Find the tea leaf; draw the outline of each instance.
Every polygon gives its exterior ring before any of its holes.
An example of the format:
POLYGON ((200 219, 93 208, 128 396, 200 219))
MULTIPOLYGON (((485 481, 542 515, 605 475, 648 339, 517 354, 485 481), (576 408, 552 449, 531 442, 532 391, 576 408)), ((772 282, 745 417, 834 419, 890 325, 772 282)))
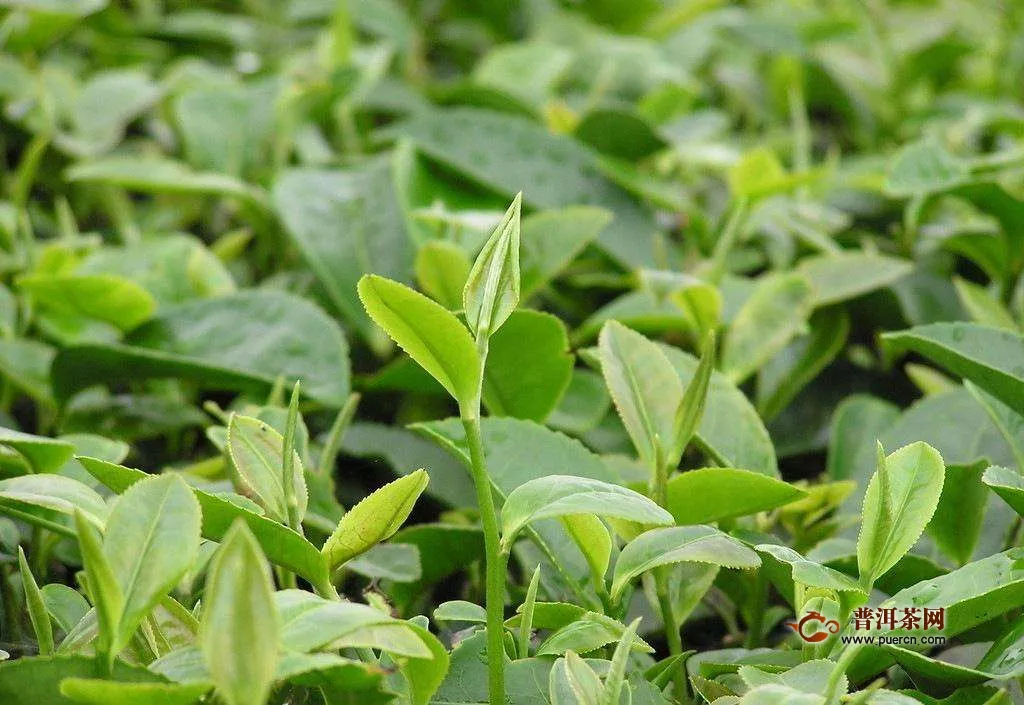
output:
MULTIPOLYGON (((608 644, 620 642, 627 628, 619 622, 602 614, 594 612, 587 612, 580 618, 558 629, 541 644, 537 651, 538 656, 564 654, 570 651, 581 653, 588 653, 608 644)), ((631 650, 650 653, 652 649, 640 636, 634 636, 631 646, 631 650)))
MULTIPOLYGON (((233 414, 228 424, 227 437, 227 450, 244 495, 252 495, 268 513, 270 517, 281 523, 289 525, 289 510, 283 478, 284 458, 283 450, 284 442, 282 435, 265 422, 255 418, 233 414)), ((292 452, 292 493, 297 504, 297 516, 300 521, 305 514, 308 502, 308 495, 302 462, 297 453, 292 452)))
POLYGON ((687 561, 692 561, 730 568, 757 568, 761 563, 756 553, 739 542, 718 530, 707 526, 680 526, 653 530, 645 532, 624 547, 615 566, 611 592, 613 599, 618 599, 625 587, 638 576, 657 567, 687 561))
POLYGON ((1009 468, 998 466, 990 466, 985 471, 982 477, 983 482, 988 486, 1020 515, 1024 517, 1024 475, 1009 468))
POLYGON ((614 321, 609 321, 602 329, 600 337, 601 367, 607 385, 618 411, 638 453, 649 468, 660 468, 668 463, 668 453, 675 439, 675 418, 683 397, 683 388, 668 359, 656 345, 641 335, 614 321))
MULTIPOLYGON (((718 464, 747 469, 769 476, 779 476, 775 451, 765 426, 746 396, 723 374, 712 370, 705 408, 694 437, 695 442, 718 464)), ((684 386, 691 384, 698 367, 698 359, 681 350, 661 344, 660 349, 665 353, 684 386)))
POLYGON ((594 241, 613 219, 613 215, 609 211, 591 206, 572 206, 567 208, 547 210, 526 216, 522 221, 521 234, 521 295, 523 300, 527 300, 546 286, 590 243, 594 241))
POLYGON ((144 479, 126 490, 113 505, 106 524, 103 551, 113 576, 117 581, 124 603, 117 622, 117 635, 114 645, 115 652, 126 645, 140 622, 192 566, 198 551, 200 533, 201 509, 192 492, 180 477, 170 474, 144 479))
POLYGON ((559 319, 549 314, 528 310, 520 310, 512 313, 498 332, 491 337, 483 383, 483 401, 491 415, 498 416, 511 416, 543 422, 561 399, 569 383, 573 370, 573 356, 568 352, 569 342, 564 326, 559 319))
POLYGON ((794 486, 759 473, 733 468, 702 468, 685 472, 670 479, 668 483, 666 507, 673 516, 677 525, 702 524, 729 518, 749 515, 783 506, 806 496, 806 492, 794 486))
POLYGON ((600 705, 602 690, 601 681, 591 667, 573 651, 568 651, 564 657, 558 659, 552 668, 549 679, 549 695, 552 705, 600 705))
POLYGON ((890 196, 901 197, 920 195, 945 190, 958 185, 967 180, 969 173, 966 164, 952 155, 943 147, 934 140, 924 140, 906 146, 896 155, 885 181, 885 190, 890 196))
POLYGON ((486 242, 477 257, 469 274, 463 293, 463 301, 468 325, 478 339, 490 336, 498 330, 518 305, 520 293, 520 214, 522 197, 521 193, 516 196, 500 222, 486 242))
POLYGON ((210 690, 210 686, 204 683, 193 684, 145 683, 125 683, 85 678, 66 678, 60 681, 60 693, 72 701, 86 705, 192 705, 210 690))
POLYGON ((0 480, 0 513, 15 512, 20 519, 38 524, 55 531, 63 531, 65 522, 60 515, 72 517, 76 510, 81 512, 90 522, 101 528, 104 524, 110 510, 101 496, 88 486, 78 481, 61 475, 47 474, 35 474, 0 480))
POLYGON ((466 329, 453 314, 421 294, 396 282, 373 275, 366 275, 360 280, 358 288, 360 297, 369 314, 409 355, 438 381, 462 405, 470 404, 479 392, 481 365, 473 340, 466 329))
POLYGON ((36 638, 40 656, 46 656, 52 654, 54 650, 54 640, 52 626, 48 612, 38 585, 29 567, 23 551, 19 545, 18 552, 18 564, 25 597, 25 602, 36 638))
POLYGON ((280 625, 274 600, 269 568, 253 536, 237 519, 213 558, 204 599, 201 627, 201 644, 204 661, 219 695, 229 705, 262 705, 269 695, 279 657, 280 625))
POLYGON ((224 174, 194 171, 183 164, 172 159, 148 157, 109 157, 77 164, 69 169, 65 174, 67 181, 112 185, 143 192, 191 194, 211 194, 236 198, 262 207, 266 197, 262 191, 239 180, 224 174))
POLYGON ((946 467, 942 491, 935 513, 926 530, 943 553, 961 566, 969 562, 974 554, 984 522, 985 511, 989 495, 982 481, 982 476, 988 464, 983 461, 970 465, 950 465, 946 467))
POLYGON ((708 390, 716 359, 716 340, 713 330, 705 336, 701 349, 701 358, 693 378, 687 386, 675 414, 670 449, 666 459, 670 467, 677 466, 703 416, 708 394, 708 390))
POLYGON ((586 560, 594 580, 602 582, 609 566, 612 548, 612 538, 607 529, 599 518, 590 514, 571 514, 561 518, 562 524, 586 560))
POLYGON ((615 220, 598 235, 598 244, 613 257, 629 265, 650 265, 653 261, 653 246, 646 244, 657 228, 651 218, 620 189, 599 174, 596 156, 570 138, 551 134, 541 126, 524 119, 491 111, 471 108, 424 111, 402 124, 401 133, 429 155, 455 168, 472 179, 510 197, 525 187, 522 198, 526 204, 542 208, 558 208, 576 205, 598 205, 615 213, 615 220))
POLYGON ((858 252, 844 252, 837 254, 816 256, 802 259, 796 269, 809 281, 813 294, 813 304, 815 308, 829 305, 855 298, 889 285, 911 272, 914 265, 910 262, 882 255, 858 252))
POLYGON ((302 377, 305 395, 331 407, 342 407, 349 393, 349 366, 346 343, 339 326, 314 305, 296 295, 266 290, 255 290, 163 308, 158 315, 132 332, 122 344, 86 344, 64 348, 57 356, 52 370, 54 391, 58 399, 66 399, 79 390, 98 384, 120 382, 129 377, 133 380, 171 378, 195 381, 205 389, 268 390, 281 375, 290 380, 302 377), (254 355, 252 340, 260 340, 259 355, 254 355))
POLYGON ((902 558, 918 539, 931 519, 939 502, 945 474, 943 459, 935 449, 921 441, 904 447, 885 457, 879 446, 878 467, 868 486, 864 501, 861 530, 857 546, 858 563, 862 584, 868 587, 902 558))
POLYGON ((362 167, 341 170, 301 169, 285 171, 273 185, 273 202, 287 232, 324 288, 331 303, 355 328, 366 342, 374 343, 377 335, 359 300, 356 287, 361 276, 372 273, 403 281, 408 275, 413 256, 392 182, 391 169, 386 160, 379 160, 362 167))
POLYGON ((641 618, 637 617, 627 628, 615 649, 609 670, 605 678, 601 701, 601 705, 618 705, 626 673, 628 659, 635 636, 641 622, 641 618))
POLYGON ((578 514, 592 514, 650 525, 670 525, 673 517, 651 500, 631 490, 598 480, 569 476, 554 475, 532 480, 521 485, 509 493, 502 508, 502 546, 506 551, 511 548, 519 531, 529 523, 542 519, 578 514))
POLYGON ((805 328, 812 304, 812 290, 806 279, 799 274, 786 274, 763 279, 735 316, 724 341, 721 364, 723 373, 736 383, 740 383, 762 366, 805 328))
MULTIPOLYGON (((945 608, 943 635, 950 638, 1020 606, 1024 598, 1024 573, 1020 569, 1020 561, 1024 556, 1024 549, 1015 548, 971 563, 950 573, 926 580, 900 591, 880 606, 945 608)), ((892 633, 896 636, 906 633, 898 629, 892 633)))
POLYGON ((95 607, 99 625, 98 648, 104 654, 106 663, 113 663, 116 655, 115 649, 118 639, 119 622, 125 605, 125 596, 104 551, 103 544, 95 529, 80 511, 75 511, 75 523, 80 552, 88 581, 88 593, 91 601, 95 607))
POLYGON ((882 336, 883 345, 891 356, 908 351, 916 352, 936 362, 950 371, 968 379, 1019 413, 1024 413, 1024 337, 1013 332, 974 324, 956 323, 935 323, 899 332, 887 333, 882 336))
POLYGON ((74 446, 69 442, 24 433, 13 429, 0 427, 0 446, 12 449, 23 457, 33 472, 38 473, 53 473, 65 464, 74 455, 74 446))
MULTIPOLYGON (((259 542, 264 552, 274 563, 299 574, 316 586, 320 586, 330 579, 319 551, 302 536, 289 528, 241 506, 222 496, 215 495, 195 488, 191 488, 202 510, 202 536, 212 541, 221 541, 237 519, 242 519, 259 542)), ((98 480, 115 492, 122 492, 148 476, 143 472, 93 458, 80 457, 79 461, 98 480)))
POLYGON ((156 302, 146 289, 130 281, 110 275, 33 275, 18 279, 18 287, 32 296, 37 303, 57 313, 82 316, 110 323, 123 330, 131 330, 148 319, 156 310, 156 302))
POLYGON ((449 310, 459 310, 462 306, 462 294, 468 278, 472 264, 463 249, 450 242, 441 240, 427 242, 417 252, 414 267, 417 281, 423 291, 436 301, 449 310))
POLYGON ((334 568, 361 554, 395 534, 409 516, 417 500, 430 480, 425 470, 420 469, 375 491, 346 513, 321 550, 329 567, 334 568))

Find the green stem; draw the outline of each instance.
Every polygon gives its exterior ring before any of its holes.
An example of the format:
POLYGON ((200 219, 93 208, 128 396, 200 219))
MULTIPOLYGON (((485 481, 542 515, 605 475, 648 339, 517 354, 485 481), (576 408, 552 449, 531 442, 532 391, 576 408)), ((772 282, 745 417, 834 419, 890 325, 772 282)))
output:
POLYGON ((499 528, 492 490, 485 463, 479 414, 462 418, 469 446, 471 465, 470 469, 473 476, 484 534, 485 549, 487 636, 487 652, 490 705, 504 705, 505 701, 503 631, 504 611, 505 566, 507 558, 501 553, 499 528))
POLYGON ((726 272, 726 266, 728 255, 734 248, 749 210, 749 201, 748 197, 742 197, 736 203, 715 245, 707 274, 707 280, 712 283, 717 283, 726 272))
POLYGON ((840 657, 835 668, 831 674, 825 688, 824 696, 826 704, 835 700, 836 692, 842 680, 842 677, 846 672, 860 651, 862 645, 852 645, 843 652, 840 657))
POLYGON ((748 649, 754 649, 759 646, 764 626, 764 613, 767 602, 768 590, 767 580, 763 570, 758 570, 754 580, 754 589, 752 597, 753 603, 753 610, 749 624, 744 646, 748 649))
MULTIPOLYGON (((656 590, 669 649, 670 656, 677 656, 683 653, 682 641, 673 603, 669 594, 668 585, 669 571, 659 569, 655 573, 656 590)), ((673 680, 675 685, 677 699, 681 702, 689 699, 689 689, 685 675, 680 664, 676 664, 674 668, 673 680)))

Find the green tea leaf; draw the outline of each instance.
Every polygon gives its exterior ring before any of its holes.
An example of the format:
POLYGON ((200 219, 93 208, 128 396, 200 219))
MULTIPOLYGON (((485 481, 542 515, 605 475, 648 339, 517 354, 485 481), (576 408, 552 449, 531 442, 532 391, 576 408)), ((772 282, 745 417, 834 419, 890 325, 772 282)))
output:
POLYGON ((982 481, 982 475, 988 465, 984 460, 972 465, 947 465, 941 495, 934 515, 925 530, 943 553, 961 566, 969 562, 974 554, 984 523, 986 506, 989 495, 982 481))
POLYGON ((75 315, 106 322, 126 331, 134 328, 149 319, 156 309, 156 302, 149 292, 131 281, 111 275, 31 275, 18 279, 18 288, 27 293, 40 305, 50 310, 67 315, 75 315))
POLYGON ((192 705, 210 690, 209 684, 201 683, 196 684, 142 683, 124 683, 97 679, 77 678, 65 678, 60 683, 60 693, 72 701, 86 705, 192 705))
POLYGON ((201 626, 201 644, 204 661, 219 695, 229 705, 262 705, 269 695, 279 657, 280 624, 274 600, 268 565, 254 537, 242 523, 236 520, 211 563, 204 599, 201 626))
POLYGON ((40 656, 47 656, 52 654, 54 650, 54 639, 51 621, 40 590, 30 569, 23 550, 18 546, 18 564, 25 597, 25 602, 36 638, 40 656))
POLYGON ((898 197, 918 196, 945 190, 956 186, 966 181, 969 175, 967 164, 951 155, 938 141, 926 139, 906 146, 897 154, 890 167, 884 186, 886 192, 891 196, 898 197))
POLYGON ((73 182, 106 184, 142 192, 193 194, 208 194, 236 198, 260 206, 264 204, 266 197, 262 191, 239 180, 224 174, 208 172, 198 172, 175 160, 161 157, 118 157, 104 158, 76 164, 66 172, 66 180, 73 182))
POLYGON ((378 160, 365 166, 340 170, 304 169, 286 171, 277 178, 273 190, 273 203, 287 231, 326 292, 331 303, 359 332, 363 339, 373 344, 377 335, 359 300, 356 287, 361 276, 372 273, 399 280, 407 278, 413 258, 411 246, 392 183, 391 167, 386 160, 378 160))
POLYGON ((104 673, 102 664, 93 656, 79 655, 58 655, 43 657, 27 657, 0 662, 0 701, 8 705, 67 705, 74 702, 61 696, 60 687, 65 680, 76 678, 113 678, 107 683, 161 683, 161 677, 139 666, 131 666, 122 661, 116 661, 111 673, 104 673))
POLYGON ((344 405, 349 393, 349 366, 346 341, 338 325, 308 300, 280 291, 254 290, 165 308, 151 320, 133 331, 122 344, 89 344, 62 349, 55 360, 52 373, 55 395, 62 400, 81 390, 97 384, 156 378, 176 378, 195 381, 204 388, 265 392, 283 375, 289 382, 301 377, 306 396, 336 409, 344 405), (253 348, 253 340, 261 341, 258 348, 253 348))
POLYGON ((116 654, 114 650, 118 637, 119 621, 125 605, 125 597, 119 581, 107 559, 101 539, 97 532, 80 511, 75 511, 75 523, 80 552, 88 581, 88 593, 91 601, 95 607, 99 626, 98 647, 105 657, 105 662, 109 664, 114 662, 116 654))
POLYGON ((472 179, 510 197, 525 187, 523 198, 526 204, 541 208, 558 208, 576 205, 591 205, 605 207, 615 214, 615 220, 598 235, 598 244, 614 258, 632 266, 653 264, 653 236, 657 227, 650 217, 623 191, 601 176, 596 156, 567 136, 553 135, 532 121, 491 111, 469 108, 424 111, 402 124, 396 132, 410 139, 428 155, 453 167, 472 179))
MULTIPOLYGON (((747 398, 724 374, 712 370, 705 408, 694 438, 697 444, 717 464, 746 469, 774 477, 778 477, 778 471, 775 450, 764 424, 747 398)), ((665 353, 684 386, 691 384, 698 367, 698 359, 686 352, 666 345, 660 345, 661 350, 665 353)))
POLYGON ((704 563, 730 568, 756 568, 761 564, 758 555, 738 541, 718 530, 708 526, 680 526, 647 531, 626 545, 620 554, 615 567, 611 591, 612 599, 618 599, 624 589, 633 579, 657 567, 688 561, 704 563))
POLYGON ((982 477, 983 482, 988 486, 1020 515, 1024 517, 1024 475, 1009 468, 998 466, 990 466, 985 471, 982 477))
POLYGON ((113 505, 106 525, 103 549, 106 560, 124 598, 124 603, 118 619, 115 651, 126 645, 141 621, 192 566, 199 549, 201 509, 192 492, 179 476, 168 474, 145 479, 126 490, 113 505))
POLYGON ((549 695, 552 705, 600 705, 602 692, 601 681, 591 667, 573 651, 568 651, 564 657, 558 659, 552 667, 549 678, 549 695))
POLYGON ((462 294, 468 278, 472 264, 464 250, 459 246, 444 240, 426 242, 418 251, 415 260, 416 279, 421 289, 436 301, 449 310, 458 310, 463 306, 462 294))
POLYGON ((602 329, 599 341, 602 373, 620 416, 640 457, 649 468, 661 468, 669 463, 669 453, 675 438, 675 419, 683 397, 683 387, 670 362, 658 346, 643 336, 614 321, 609 321, 602 329))
POLYGON ((723 372, 736 383, 740 383, 761 367, 805 328, 812 304, 812 290, 806 279, 797 273, 767 277, 760 280, 755 290, 735 315, 724 341, 721 365, 723 372))
POLYGON ((562 523, 589 565, 591 573, 595 581, 602 582, 609 566, 613 542, 608 530, 600 519, 590 514, 572 514, 561 517, 562 523))
POLYGON ((862 524, 857 546, 858 563, 862 584, 869 586, 902 558, 919 538, 935 512, 942 490, 945 473, 943 459, 935 449, 923 442, 917 442, 903 447, 886 457, 879 448, 879 465, 867 488, 862 514, 862 524))
MULTIPOLYGON (((578 619, 558 629, 541 644, 537 651, 538 656, 563 654, 567 652, 588 653, 608 644, 617 643, 621 640, 627 629, 623 624, 605 615, 594 612, 587 612, 578 619)), ((631 646, 632 650, 649 653, 653 650, 640 636, 634 636, 631 646)))
POLYGON ((882 342, 890 356, 909 351, 918 353, 934 361, 946 369, 971 381, 1019 413, 1024 415, 1024 337, 1014 332, 979 325, 962 323, 936 323, 901 331, 882 334, 882 342))
POLYGON ((463 300, 467 323, 477 339, 489 337, 499 329, 518 305, 520 294, 520 216, 522 196, 520 192, 515 198, 501 221, 486 242, 477 257, 469 274, 463 293, 463 300))
POLYGON ((710 467, 683 472, 668 481, 666 507, 679 525, 702 524, 729 518, 749 515, 783 506, 806 496, 806 492, 792 485, 762 474, 734 468, 716 468, 710 467))
POLYGON ((1007 630, 1000 638, 996 640, 978 663, 978 670, 1003 678, 1014 678, 1024 674, 1024 661, 1020 647, 1024 647, 1024 623, 1018 621, 1016 625, 1007 630))
POLYGON ((6 510, 17 513, 20 519, 33 521, 59 532, 66 522, 60 515, 70 518, 79 510, 95 526, 102 528, 110 511, 101 496, 88 486, 78 481, 61 475, 45 474, 32 474, 0 481, 0 514, 6 510))
POLYGON ((510 492, 502 508, 502 544, 505 550, 510 550, 519 531, 529 523, 542 519, 578 514, 589 514, 635 522, 646 525, 668 525, 672 523, 672 516, 648 498, 633 491, 619 486, 597 480, 570 476, 553 475, 529 481, 510 492))
POLYGON ((366 275, 360 280, 358 288, 360 297, 369 314, 409 355, 438 381, 462 405, 470 404, 479 392, 481 365, 473 340, 466 329, 453 314, 423 295, 396 282, 373 275, 366 275))
MULTIPOLYGON (((281 434, 265 422, 252 417, 233 414, 228 424, 227 437, 227 450, 243 495, 254 497, 270 517, 283 524, 289 524, 289 511, 283 479, 284 457, 283 450, 284 440, 281 434)), ((308 495, 302 462, 297 453, 293 453, 292 480, 292 491, 297 504, 298 517, 300 521, 305 514, 308 502, 308 495)))
POLYGON ((521 235, 521 297, 526 300, 549 284, 586 246, 597 238, 613 219, 613 215, 609 211, 592 206, 572 206, 567 208, 547 210, 529 215, 522 220, 521 235))
MULTIPOLYGON (((212 541, 221 541, 238 518, 244 521, 271 561, 300 575, 318 588, 329 581, 329 575, 319 550, 302 536, 286 526, 247 509, 225 497, 191 488, 202 510, 202 536, 212 541)), ((98 480, 115 492, 122 492, 148 476, 143 472, 93 458, 80 457, 79 461, 98 480)))
POLYGON ((0 446, 11 449, 23 457, 33 472, 38 473, 51 473, 56 471, 70 459, 74 453, 74 446, 67 442, 21 432, 13 429, 0 427, 0 446))
MULTIPOLYGON (((1019 607, 1024 601, 1024 572, 1021 568, 1024 549, 1015 548, 971 563, 949 573, 920 583, 900 591, 880 606, 945 608, 943 635, 950 639, 973 627, 1019 607)), ((893 631, 894 637, 908 632, 898 629, 893 631)))
POLYGON ((549 314, 528 310, 520 310, 512 313, 498 332, 491 337, 483 381, 483 401, 492 416, 512 416, 542 422, 549 416, 564 394, 573 371, 573 357, 569 350, 569 342, 564 325, 559 319, 549 314))
POLYGON ((345 514, 338 526, 324 545, 321 551, 329 567, 334 568, 361 554, 395 534, 409 516, 417 500, 430 480, 425 470, 420 469, 390 483, 372 493, 345 514))

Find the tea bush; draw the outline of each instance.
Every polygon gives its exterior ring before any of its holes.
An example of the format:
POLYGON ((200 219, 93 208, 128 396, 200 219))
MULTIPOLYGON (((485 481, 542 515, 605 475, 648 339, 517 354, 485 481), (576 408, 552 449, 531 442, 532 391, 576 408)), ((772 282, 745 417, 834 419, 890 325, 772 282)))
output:
POLYGON ((4 162, 0 212, 0 704, 98 704, 719 705, 997 705, 1024 701, 1024 5, 1017 2, 845 2, 313 0, 190 3, 177 0, 0 1, 0 115, 4 162))

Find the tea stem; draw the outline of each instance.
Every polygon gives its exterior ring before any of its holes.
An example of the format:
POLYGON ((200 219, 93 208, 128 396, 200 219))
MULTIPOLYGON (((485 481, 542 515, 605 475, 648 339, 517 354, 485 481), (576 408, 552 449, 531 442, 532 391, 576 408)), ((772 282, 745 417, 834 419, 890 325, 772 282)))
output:
POLYGON ((743 196, 736 203, 720 234, 713 251, 706 278, 710 283, 717 283, 726 272, 728 255, 734 248, 737 242, 749 209, 749 199, 743 196))
MULTIPOLYGON (((667 571, 659 570, 655 572, 656 590, 669 648, 670 656, 680 656, 683 652, 682 641, 674 605, 670 595, 668 581, 669 575, 667 571)), ((689 699, 688 685, 682 664, 675 664, 673 679, 677 693, 677 698, 681 703, 689 699)))
POLYGON ((501 705, 505 704, 504 689, 504 646, 503 642, 505 563, 500 547, 499 528, 492 490, 485 463, 479 415, 463 417, 463 421, 470 450, 471 470, 475 486, 484 534, 485 552, 485 569, 487 632, 487 656, 489 679, 489 698, 491 705, 501 705))

